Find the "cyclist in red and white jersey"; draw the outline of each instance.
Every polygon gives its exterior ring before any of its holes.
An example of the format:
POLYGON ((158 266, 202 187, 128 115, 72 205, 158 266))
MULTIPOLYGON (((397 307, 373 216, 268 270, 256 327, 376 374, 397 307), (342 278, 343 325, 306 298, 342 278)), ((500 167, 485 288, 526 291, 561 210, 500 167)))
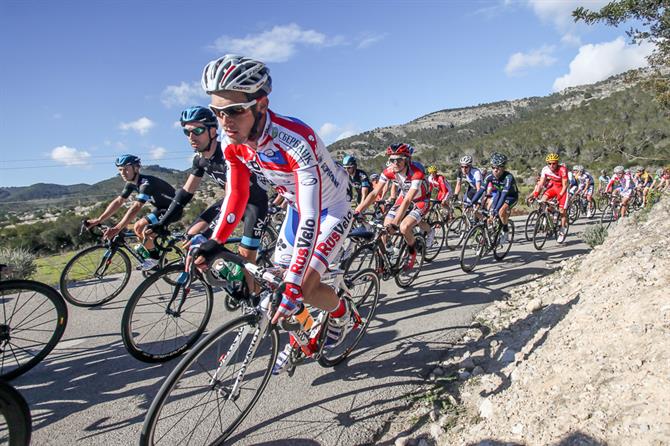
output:
POLYGON ((416 258, 415 244, 416 240, 413 234, 413 228, 419 223, 424 233, 430 233, 431 229, 422 219, 427 213, 429 209, 430 189, 428 185, 424 168, 420 163, 411 161, 413 148, 407 144, 391 144, 385 151, 389 158, 390 165, 381 173, 379 182, 365 200, 356 207, 355 213, 361 213, 371 205, 377 195, 387 183, 392 182, 397 186, 399 195, 386 216, 384 224, 388 226, 398 226, 407 243, 410 256, 407 266, 407 270, 413 268, 416 258))
POLYGON ((280 115, 270 110, 268 97, 272 84, 268 69, 264 63, 250 58, 233 55, 226 55, 208 63, 202 74, 202 86, 211 97, 211 109, 217 117, 222 129, 221 145, 227 166, 228 182, 220 216, 211 239, 201 246, 204 258, 195 259, 199 265, 215 256, 223 242, 230 236, 243 214, 249 195, 250 176, 252 172, 267 179, 289 204, 286 217, 281 228, 275 252, 275 262, 287 268, 285 276, 286 288, 277 311, 273 316, 274 323, 301 310, 303 300, 313 306, 330 312, 327 346, 336 346, 351 327, 349 323, 350 311, 345 300, 339 298, 331 287, 321 283, 321 276, 336 257, 350 229, 352 221, 351 198, 348 175, 342 167, 335 163, 322 141, 312 129, 300 120, 280 115))
POLYGON ((606 188, 606 192, 620 195, 622 199, 621 204, 621 216, 624 217, 626 213, 630 199, 635 188, 634 182, 630 173, 626 173, 623 166, 616 166, 613 171, 613 174, 606 188))
POLYGON ((557 240, 559 243, 563 243, 567 234, 566 228, 567 226, 568 186, 568 171, 565 165, 559 164, 560 156, 556 153, 551 152, 547 155, 545 160, 548 165, 544 166, 540 174, 540 178, 536 185, 532 197, 537 198, 546 181, 550 184, 542 196, 541 201, 546 201, 556 197, 557 199, 561 216, 561 226, 557 240))
POLYGON ((427 171, 429 175, 427 180, 431 188, 431 193, 433 188, 438 191, 436 199, 440 201, 443 206, 446 206, 451 195, 452 191, 451 186, 449 182, 443 174, 439 173, 437 167, 433 165, 428 167, 427 171))

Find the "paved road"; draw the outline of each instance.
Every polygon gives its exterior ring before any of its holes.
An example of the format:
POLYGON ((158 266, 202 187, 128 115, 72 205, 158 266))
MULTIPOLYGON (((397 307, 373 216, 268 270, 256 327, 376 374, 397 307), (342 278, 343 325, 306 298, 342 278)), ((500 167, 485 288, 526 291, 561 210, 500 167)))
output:
MULTIPOLYGON (((447 357, 450 347, 470 324, 474 314, 487 304, 503 296, 506 288, 531 280, 534 275, 547 273, 563 259, 587 251, 586 247, 573 233, 563 247, 549 241, 544 251, 538 252, 528 242, 516 243, 505 261, 484 260, 471 275, 461 272, 455 252, 444 253, 424 270, 411 290, 398 289, 392 281, 382 284, 381 304, 360 349, 345 363, 333 369, 324 369, 314 362, 300 366, 293 377, 282 376, 271 380, 262 400, 231 440, 237 444, 289 445, 348 445, 372 443, 395 413, 404 409, 433 364, 447 357)), ((139 362, 126 353, 120 337, 120 322, 128 291, 100 309, 84 309, 70 306, 69 323, 63 340, 44 362, 13 382, 29 402, 34 420, 33 445, 136 445, 145 413, 162 382, 177 362, 155 365, 139 362)), ((221 299, 217 299, 209 328, 232 316, 223 309, 221 299)), ((578 225, 572 230, 581 231, 584 225, 578 225)))

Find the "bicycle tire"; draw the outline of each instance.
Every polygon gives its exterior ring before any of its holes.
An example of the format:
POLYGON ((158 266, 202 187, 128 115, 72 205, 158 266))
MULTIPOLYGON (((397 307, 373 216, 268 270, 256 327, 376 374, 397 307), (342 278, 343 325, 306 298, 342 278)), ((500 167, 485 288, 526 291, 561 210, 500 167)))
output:
POLYGON ((446 236, 445 245, 448 250, 454 250, 459 247, 462 243, 466 234, 469 230, 470 223, 464 215, 454 218, 449 225, 446 236))
POLYGON ((567 211, 568 215, 568 221, 570 224, 574 224, 576 222, 580 215, 580 207, 579 203, 575 202, 572 202, 567 211))
MULTIPOLYGON (((428 224, 435 232, 435 236, 431 247, 426 246, 426 253, 424 258, 426 262, 431 262, 438 256, 446 242, 447 231, 445 223, 442 220, 440 216, 434 220, 428 220, 428 224)), ((439 215, 439 212, 434 212, 439 215)))
POLYGON ((344 262, 342 266, 345 276, 350 276, 362 270, 370 268, 377 271, 376 252, 376 246, 373 244, 364 244, 356 248, 348 258, 344 262))
MULTIPOLYGON (((365 334, 370 323, 374 317, 378 303, 380 290, 380 281, 378 275, 371 269, 366 269, 356 273, 353 277, 345 278, 352 285, 348 285, 353 293, 350 300, 361 319, 360 321, 351 320, 349 324, 360 324, 351 329, 343 342, 333 349, 323 350, 317 362, 324 367, 331 367, 340 363, 349 356, 351 352, 355 349, 365 334), (360 295, 355 294, 354 287, 362 286, 366 287, 360 295)), ((321 343, 325 342, 327 330, 321 330, 321 343)), ((328 316, 324 322, 325 325, 328 321, 328 316)))
POLYGON ((486 237, 484 225, 479 224, 472 227, 466 236, 461 250, 460 259, 460 265, 462 270, 468 273, 474 270, 486 251, 486 237), (472 257, 472 262, 466 262, 466 258, 470 258, 468 251, 473 251, 474 257, 472 257))
POLYGON ((119 248, 108 261, 110 266, 113 259, 121 259, 122 263, 110 270, 108 266, 105 270, 105 274, 97 279, 93 274, 97 268, 108 249, 105 245, 95 245, 79 252, 67 263, 60 277, 60 290, 65 300, 73 305, 81 307, 95 307, 110 301, 120 294, 127 284, 131 273, 131 264, 128 255, 119 248), (70 273, 77 278, 77 267, 84 269, 86 274, 93 276, 83 280, 70 277, 70 273), (103 297, 97 297, 98 293, 92 299, 88 299, 92 290, 97 290, 98 284, 102 286, 104 293, 103 297), (92 281, 88 286, 84 281, 92 281), (89 289, 87 295, 84 289, 89 289), (86 257, 91 254, 90 259, 86 257), (106 282, 112 280, 111 284, 106 282), (120 275, 118 278, 113 275, 120 275))
POLYGON ((538 216, 539 212, 538 210, 532 210, 528 215, 525 224, 524 230, 525 230, 524 234, 526 241, 530 242, 532 239, 534 226, 538 216))
POLYGON ((68 316, 67 306, 59 293, 53 288, 43 283, 26 280, 10 280, 0 282, 0 304, 2 308, 0 346, 0 379, 10 380, 23 374, 35 366, 49 354, 61 339, 66 328, 68 316), (21 295, 25 292, 33 292, 29 298, 21 295), (46 299, 39 301, 37 296, 41 296, 46 299), (11 355, 11 361, 8 360, 7 352, 11 355), (24 345, 25 340, 30 343, 24 345))
POLYGON ((409 247, 404 241, 398 257, 396 264, 399 268, 394 276, 394 280, 397 286, 404 288, 411 286, 418 276, 423 265, 425 256, 425 243, 422 236, 415 236, 415 241, 416 257, 415 262, 410 274, 408 274, 406 278, 403 273, 404 271, 400 265, 404 265, 407 261, 409 256, 409 247))
POLYGON ((603 209, 600 221, 603 226, 608 230, 612 223, 618 219, 615 211, 611 204, 609 204, 603 209))
MULTIPOLYGON (((212 313, 213 301, 213 291, 209 285, 197 279, 191 285, 183 307, 176 315, 174 311, 183 293, 183 286, 175 284, 170 286, 165 276, 175 276, 184 270, 182 265, 172 265, 155 273, 143 281, 133 293, 126 305, 121 322, 121 332, 124 345, 131 355, 142 362, 153 363, 165 362, 180 355, 197 341, 205 330, 212 313), (180 288, 179 295, 170 306, 171 314, 166 306, 170 304, 175 286, 180 288), (201 287, 204 291, 200 296, 192 294, 201 287), (147 338, 150 334, 159 336, 159 339, 147 338), (169 286, 169 290, 163 291, 169 286)), ((176 282, 175 278, 170 280, 176 282)))
POLYGON ((542 212, 539 216, 535 224, 533 235, 533 245, 536 250, 541 250, 545 244, 547 239, 549 236, 550 229, 547 214, 542 212))
POLYGON ((220 326, 201 341, 179 362, 162 385, 148 411, 141 430, 140 445, 144 446, 162 444, 170 445, 180 443, 175 438, 165 438, 170 434, 178 435, 184 432, 191 438, 198 438, 198 429, 202 427, 206 434, 206 438, 197 444, 222 444, 249 414, 267 386, 279 349, 279 335, 276 327, 272 326, 264 333, 260 333, 261 328, 255 315, 245 315, 232 320, 220 326), (240 388, 236 398, 231 402, 223 393, 230 388, 231 381, 217 372, 224 367, 228 377, 235 377, 239 371, 238 363, 244 361, 245 357, 249 360, 244 377, 249 379, 240 388), (221 423, 215 438, 209 441, 214 425, 209 427, 210 414, 221 423), (192 427, 177 426, 176 422, 186 421, 192 415, 196 415, 192 427), (191 396, 197 401, 187 412, 181 408, 188 405, 187 400, 191 396), (246 341, 258 341, 259 348, 251 352, 246 341), (179 420, 170 419, 171 410, 181 414, 179 420), (223 417, 233 418, 224 430, 222 423, 223 417), (212 410, 203 417, 208 406, 213 404, 218 411, 212 410), (224 366, 220 365, 219 360, 225 358, 231 361, 224 366), (256 388, 250 389, 253 379, 259 380, 256 388), (238 404, 243 392, 246 399, 244 404, 238 404), (166 427, 161 426, 161 420, 165 420, 166 427), (212 383, 214 376, 221 377, 212 383), (235 351, 230 350, 230 346, 237 347, 235 351), (263 345, 264 341, 269 341, 269 345, 263 345), (189 414, 193 410, 200 414, 189 414), (161 419, 165 411, 169 412, 161 419), (234 410, 238 413, 228 414, 234 410), (229 410, 223 414, 224 408, 229 410), (262 354, 268 346, 268 351, 262 354))
POLYGON ((32 420, 30 411, 27 403, 20 393, 13 387, 4 381, 0 381, 0 419, 0 431, 2 434, 2 444, 6 444, 9 446, 28 446, 30 442, 32 430, 32 420))
MULTIPOLYGON (((161 251, 157 271, 173 265, 183 265, 186 257, 183 251, 179 247, 175 246, 172 246, 169 248, 161 251), (172 254, 171 258, 167 257, 172 254)), ((164 278, 171 285, 175 285, 177 282, 171 282, 169 278, 164 278)))
POLYGON ((511 219, 508 222, 508 232, 507 234, 508 238, 508 242, 505 247, 499 246, 501 245, 496 244, 493 250, 494 259, 498 261, 502 261, 506 256, 509 252, 514 241, 515 229, 514 223, 511 219))

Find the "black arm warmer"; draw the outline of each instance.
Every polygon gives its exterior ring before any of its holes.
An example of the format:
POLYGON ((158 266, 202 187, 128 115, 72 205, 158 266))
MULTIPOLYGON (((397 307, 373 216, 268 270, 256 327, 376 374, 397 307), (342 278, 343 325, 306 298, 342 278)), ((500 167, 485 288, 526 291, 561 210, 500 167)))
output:
POLYGON ((183 208, 189 203, 193 196, 193 194, 186 191, 181 187, 176 193, 168 209, 159 221, 159 225, 166 227, 171 223, 172 223, 180 218, 182 214, 183 208))

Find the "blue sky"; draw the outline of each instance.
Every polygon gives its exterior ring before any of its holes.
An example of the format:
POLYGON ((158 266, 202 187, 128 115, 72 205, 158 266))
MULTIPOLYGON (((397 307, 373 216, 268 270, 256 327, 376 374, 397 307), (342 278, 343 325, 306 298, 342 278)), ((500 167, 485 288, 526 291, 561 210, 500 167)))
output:
POLYGON ((198 86, 202 68, 210 60, 229 52, 254 56, 269 63, 273 79, 270 108, 282 114, 298 117, 313 127, 327 143, 366 130, 406 122, 436 110, 548 94, 568 86, 593 82, 643 64, 650 47, 628 45, 624 29, 571 23, 570 11, 579 5, 599 9, 606 1, 541 0, 439 1, 234 1, 31 1, 3 0, 0 4, 0 137, 0 186, 18 186, 42 182, 68 184, 99 181, 115 174, 113 159, 121 153, 137 153, 145 163, 185 169, 193 153, 176 123, 181 109, 192 104, 207 105, 208 99, 198 86))

